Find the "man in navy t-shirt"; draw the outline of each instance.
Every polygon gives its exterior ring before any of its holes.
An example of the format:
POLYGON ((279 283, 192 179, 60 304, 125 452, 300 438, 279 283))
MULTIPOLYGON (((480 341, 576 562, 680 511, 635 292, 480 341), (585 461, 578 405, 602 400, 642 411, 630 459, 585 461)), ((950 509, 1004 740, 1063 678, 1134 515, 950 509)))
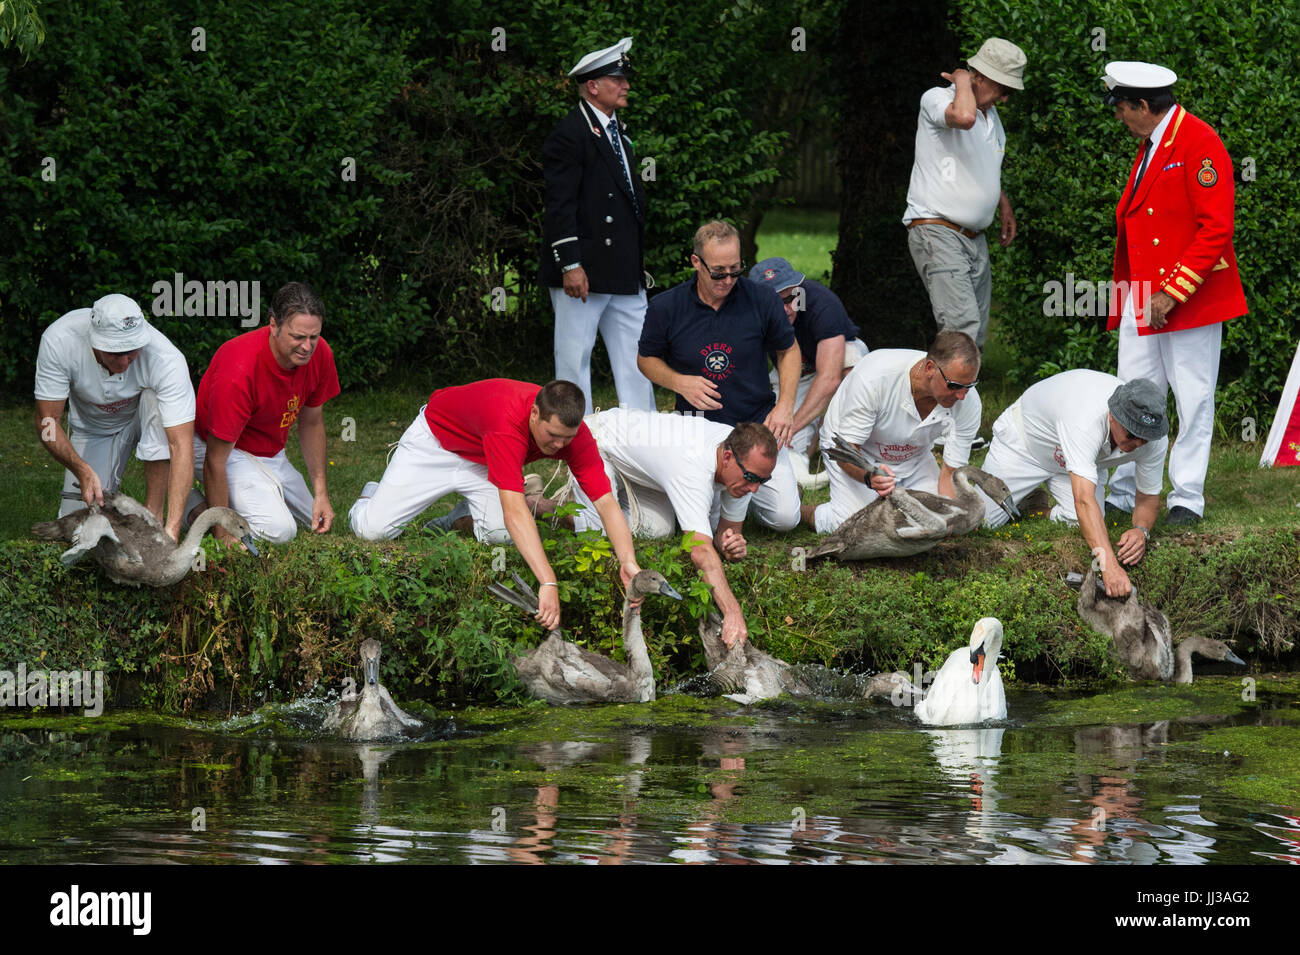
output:
POLYGON ((800 362, 794 334, 778 301, 768 291, 743 278, 739 238, 734 227, 722 222, 709 222, 696 233, 693 256, 697 276, 654 297, 649 304, 639 344, 638 367, 652 382, 677 393, 676 410, 687 412, 696 409, 709 419, 732 425, 746 420, 765 423, 783 446, 789 443, 800 362), (780 396, 773 395, 767 372, 767 353, 776 352, 780 370, 789 369, 789 380, 782 380, 780 396))
POLYGON ((783 258, 770 258, 757 263, 748 274, 752 280, 773 290, 782 301, 787 318, 791 322, 801 354, 801 373, 796 394, 795 433, 791 440, 791 448, 798 452, 807 452, 815 434, 817 424, 844 376, 867 352, 866 346, 858 337, 858 328, 850 319, 843 304, 837 295, 821 283, 808 279, 783 258))
POLYGON ((782 449, 773 478, 754 496, 755 508, 762 523, 780 530, 797 527, 799 497, 786 449, 792 436, 800 357, 794 333, 777 297, 744 277, 738 232, 728 223, 713 220, 696 231, 692 260, 697 276, 650 299, 639 344, 638 367, 652 382, 676 393, 676 410, 732 425, 745 421, 762 422, 772 431, 782 449), (767 353, 775 353, 779 376, 779 394, 774 395, 767 374, 767 353))

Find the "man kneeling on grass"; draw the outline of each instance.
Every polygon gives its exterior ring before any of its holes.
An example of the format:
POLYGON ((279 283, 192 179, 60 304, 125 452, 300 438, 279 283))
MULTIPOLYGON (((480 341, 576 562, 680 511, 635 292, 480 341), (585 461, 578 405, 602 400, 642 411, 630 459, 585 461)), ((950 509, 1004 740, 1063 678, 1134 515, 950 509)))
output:
MULTIPOLYGON (((982 467, 1005 482, 1016 505, 1044 481, 1057 501, 1049 515, 1052 520, 1078 526, 1090 550, 1097 557, 1108 597, 1126 597, 1133 588, 1123 565, 1134 565, 1145 556, 1149 536, 1157 516, 1169 427, 1165 395, 1152 381, 1140 378, 1125 382, 1107 373, 1075 368, 1035 383, 1002 413, 994 424, 992 445, 982 467), (1110 469, 1129 461, 1135 463, 1137 492, 1131 527, 1120 536, 1117 549, 1112 548, 1104 519, 1103 496, 1110 469)), ((984 526, 999 527, 1008 519, 1004 510, 986 497, 984 526)))
MULTIPOLYGON (((721 559, 738 560, 747 555, 747 543, 740 530, 753 495, 772 478, 779 457, 776 439, 766 426, 748 421, 734 427, 700 417, 617 408, 586 418, 598 445, 607 478, 621 487, 633 532, 641 538, 668 538, 675 528, 693 535, 692 562, 709 585, 723 617, 722 639, 729 647, 747 638, 747 626, 739 602, 729 586, 721 559)), ((592 506, 580 487, 573 490, 574 499, 583 506, 574 519, 574 530, 610 530, 603 513, 592 506)), ((541 501, 539 511, 552 510, 552 502, 541 501)))
POLYGON ((614 498, 592 435, 582 420, 587 400, 581 389, 570 381, 555 380, 543 387, 509 379, 491 379, 435 391, 404 434, 380 482, 368 482, 348 515, 354 532, 365 540, 393 539, 421 512, 448 493, 460 492, 465 498, 447 515, 430 523, 441 530, 471 529, 478 540, 492 545, 512 540, 539 583, 539 623, 549 630, 561 625, 556 576, 544 552, 533 514, 536 501, 525 496, 523 465, 543 457, 565 461, 602 518, 620 566, 620 574, 624 588, 639 571, 629 528, 614 498))

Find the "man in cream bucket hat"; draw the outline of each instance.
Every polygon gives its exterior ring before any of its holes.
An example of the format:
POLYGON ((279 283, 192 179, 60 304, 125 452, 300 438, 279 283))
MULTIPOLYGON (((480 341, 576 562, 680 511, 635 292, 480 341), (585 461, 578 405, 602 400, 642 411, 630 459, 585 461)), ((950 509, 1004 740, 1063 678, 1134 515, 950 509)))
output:
POLYGON ((59 517, 103 500, 103 493, 118 490, 132 448, 145 466, 146 505, 158 516, 174 540, 179 536, 184 503, 193 478, 193 430, 195 394, 183 355, 165 336, 146 321, 138 303, 124 294, 112 293, 97 300, 92 307, 73 310, 53 322, 41 336, 35 375, 35 431, 50 454, 67 469, 59 517), (66 404, 70 415, 67 433, 60 423, 66 404), (165 497, 168 505, 165 521, 163 515, 165 497))
POLYGON ((921 98, 913 166, 903 222, 907 226, 910 253, 929 296, 939 330, 964 331, 983 348, 988 324, 991 284, 987 243, 982 233, 991 223, 996 208, 1000 219, 1000 244, 1009 245, 1016 235, 1016 224, 1010 201, 1000 187, 1000 171, 1005 148, 1005 136, 995 104, 1006 101, 1012 90, 1022 90, 1026 56, 1016 44, 993 36, 968 60, 968 68, 940 74, 953 85, 929 89, 921 98))

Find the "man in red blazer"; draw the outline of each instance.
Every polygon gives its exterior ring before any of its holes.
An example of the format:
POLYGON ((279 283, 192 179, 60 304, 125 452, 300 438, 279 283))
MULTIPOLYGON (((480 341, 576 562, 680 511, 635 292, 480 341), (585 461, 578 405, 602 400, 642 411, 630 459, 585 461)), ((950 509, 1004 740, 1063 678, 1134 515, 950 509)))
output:
MULTIPOLYGON (((1114 105, 1116 117, 1142 144, 1116 208, 1117 236, 1108 329, 1119 329, 1118 377, 1126 381, 1144 377, 1173 390, 1179 421, 1178 435, 1169 456, 1168 524, 1193 524, 1205 514, 1204 487, 1214 421, 1214 403, 1222 336, 1221 322, 1247 313, 1232 242, 1234 215, 1234 176, 1230 157, 1214 129, 1176 104, 1170 88, 1177 78, 1171 70, 1154 64, 1117 61, 1106 65, 1106 105, 1114 105)), ((1132 465, 1117 469, 1107 501, 1125 511, 1132 511, 1134 484, 1132 465)))

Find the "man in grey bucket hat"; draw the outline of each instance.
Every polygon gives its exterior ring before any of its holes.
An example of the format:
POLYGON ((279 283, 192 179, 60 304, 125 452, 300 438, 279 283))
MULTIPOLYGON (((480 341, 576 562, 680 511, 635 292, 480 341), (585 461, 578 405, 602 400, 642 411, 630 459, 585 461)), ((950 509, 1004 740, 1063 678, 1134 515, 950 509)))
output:
POLYGON ((1016 236, 1016 220, 1010 202, 1000 185, 1000 172, 1007 140, 995 104, 1007 101, 1011 92, 1022 90, 1026 56, 1017 45, 997 37, 987 39, 965 68, 940 74, 953 85, 929 89, 921 96, 915 143, 915 153, 903 222, 908 230, 909 251, 927 292, 939 331, 964 331, 983 349, 988 324, 991 288, 988 246, 984 233, 997 211, 1000 222, 999 240, 1006 247, 1016 236))
MULTIPOLYGON (((1077 524, 1097 562, 1108 596, 1124 597, 1132 588, 1124 567, 1141 561, 1158 512, 1169 426, 1165 397, 1154 383, 1143 378, 1124 382, 1110 374, 1078 368, 1035 383, 996 420, 992 444, 982 468, 1005 481, 1017 506, 1043 481, 1057 502, 1049 514, 1053 520, 1077 524), (1113 549, 1104 518, 1102 496, 1111 468, 1131 460, 1135 464, 1137 492, 1131 527, 1123 532, 1113 549)), ((1008 519, 1000 507, 987 499, 985 525, 997 527, 1008 519)))

